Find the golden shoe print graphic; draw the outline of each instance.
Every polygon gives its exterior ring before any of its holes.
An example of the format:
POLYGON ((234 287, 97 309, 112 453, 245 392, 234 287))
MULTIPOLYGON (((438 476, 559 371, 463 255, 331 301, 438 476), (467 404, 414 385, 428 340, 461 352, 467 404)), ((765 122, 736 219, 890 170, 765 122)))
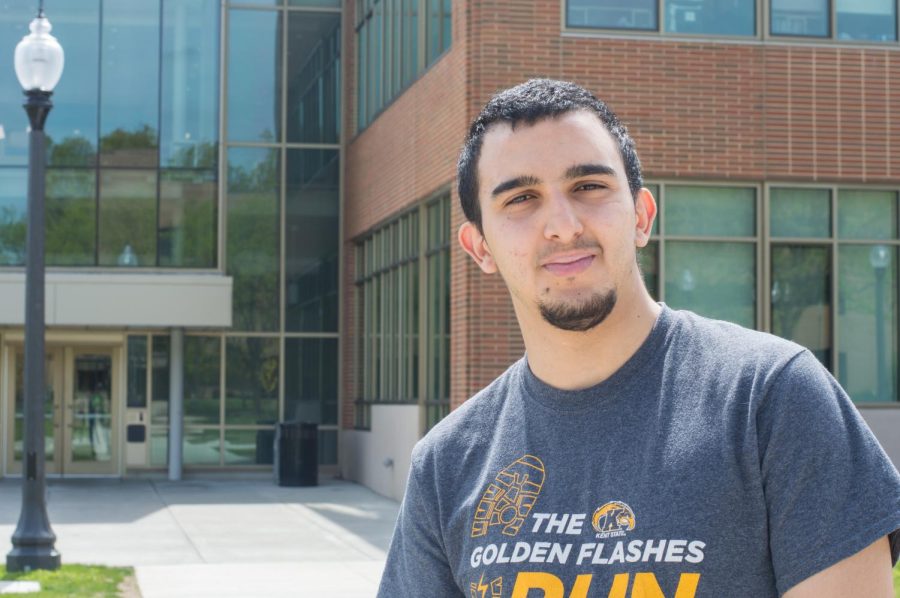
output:
POLYGON ((486 535, 490 526, 503 525, 502 534, 512 536, 517 534, 541 492, 545 477, 544 465, 538 457, 531 455, 524 455, 500 471, 492 482, 484 492, 477 506, 473 520, 471 537, 475 538, 486 535))
POLYGON ((470 598, 502 598, 502 577, 499 577, 489 582, 489 584, 484 583, 484 573, 482 573, 480 580, 476 583, 470 583, 470 598))

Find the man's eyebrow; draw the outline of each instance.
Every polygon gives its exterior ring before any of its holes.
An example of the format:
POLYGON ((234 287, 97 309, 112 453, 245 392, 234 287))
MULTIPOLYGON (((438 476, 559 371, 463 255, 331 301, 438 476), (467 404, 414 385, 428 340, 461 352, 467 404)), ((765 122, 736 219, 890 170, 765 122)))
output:
POLYGON ((508 180, 501 183, 494 188, 491 194, 491 198, 495 198, 499 195, 507 191, 521 187, 535 185, 540 185, 540 179, 530 175, 522 175, 508 180))
POLYGON ((564 176, 565 179, 572 179, 592 175, 602 175, 615 176, 616 173, 614 169, 608 166, 601 164, 581 164, 570 167, 567 171, 564 176))

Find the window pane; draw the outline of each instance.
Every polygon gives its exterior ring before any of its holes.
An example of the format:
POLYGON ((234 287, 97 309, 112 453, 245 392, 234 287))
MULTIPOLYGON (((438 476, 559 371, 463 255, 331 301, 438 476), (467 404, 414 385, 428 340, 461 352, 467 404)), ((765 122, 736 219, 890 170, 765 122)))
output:
POLYGON ((151 424, 167 426, 168 422, 169 395, 170 387, 169 356, 170 340, 169 336, 156 335, 152 337, 152 379, 151 424))
POLYGON ((318 461, 319 465, 335 465, 338 463, 337 454, 337 444, 338 434, 337 430, 323 430, 319 429, 317 434, 318 454, 318 461))
POLYGON ((157 176, 156 171, 136 170, 102 170, 100 178, 99 265, 140 266, 154 266, 156 262, 157 204, 156 198, 157 176))
POLYGON ((889 239, 896 238, 898 229, 897 208, 897 193, 889 191, 848 190, 840 190, 838 194, 838 227, 839 237, 845 239, 889 239))
POLYGON ((840 246, 839 251, 839 308, 838 315, 839 337, 839 380, 854 401, 897 401, 898 323, 898 248, 884 245, 869 246, 840 246))
POLYGON ((892 41, 897 40, 896 27, 896 0, 868 0, 864 2, 857 0, 835 0, 837 28, 837 38, 843 40, 892 41))
POLYGON ((193 465, 211 465, 218 466, 220 462, 220 438, 218 429, 197 429, 185 428, 184 434, 183 451, 183 463, 188 466, 193 465))
POLYGON ((167 0, 163 5, 162 100, 160 134, 161 165, 188 168, 215 168, 217 161, 218 118, 219 30, 219 4, 217 0, 167 0))
POLYGON ((337 369, 338 354, 337 349, 337 339, 307 339, 287 338, 285 342, 285 402, 284 419, 325 424, 338 424, 337 388, 338 384, 337 369))
POLYGON ((227 424, 243 424, 258 425, 275 423, 278 419, 279 343, 278 339, 266 338, 232 338, 226 338, 226 393, 225 420, 227 424))
POLYGON ((755 235, 755 189, 749 188, 667 185, 664 207, 666 235, 721 236, 751 237, 755 235))
POLYGON ((127 406, 135 408, 145 408, 147 404, 147 356, 148 344, 146 335, 128 336, 127 381, 127 406))
POLYGON ((218 337, 185 336, 184 341, 184 422, 186 426, 205 424, 218 425, 220 421, 220 341, 218 337))
POLYGON ((280 154, 278 150, 258 148, 229 148, 228 159, 227 235, 226 252, 227 273, 233 277, 233 326, 235 330, 276 330, 279 324, 279 208, 280 154))
POLYGON ((656 300, 659 300, 658 273, 658 249, 659 243, 656 241, 650 241, 646 247, 638 250, 638 258, 644 282, 650 295, 656 300))
POLYGON ((159 239, 160 265, 199 268, 210 268, 216 266, 217 232, 217 220, 216 216, 217 196, 216 175, 215 171, 165 170, 161 172, 160 194, 159 239))
POLYGON ((643 186, 651 192, 657 205, 657 213, 654 219, 651 231, 651 235, 657 235, 659 231, 659 225, 661 206, 661 198, 658 185, 654 184, 645 184, 643 186))
POLYGON ((291 12, 289 17, 288 60, 288 95, 287 134, 289 142, 335 143, 339 141, 338 119, 340 100, 340 14, 320 14, 304 12, 291 12))
POLYGON ((288 0, 288 6, 295 6, 318 7, 328 7, 341 8, 341 0, 288 0))
POLYGON ((567 0, 567 27, 589 27, 625 29, 658 30, 657 0, 567 0))
POLYGON ((58 3, 52 7, 49 17, 53 26, 53 33, 65 50, 65 67, 63 75, 53 94, 54 107, 46 125, 49 164, 56 166, 91 166, 95 164, 96 158, 98 131, 98 104, 100 20, 99 0, 85 0, 77 2, 58 3))
POLYGON ((734 35, 751 36, 755 35, 755 17, 756 13, 755 0, 665 0, 665 31, 675 33, 718 35, 734 35))
POLYGON ((256 430, 224 430, 224 460, 226 465, 271 465, 274 461, 274 428, 256 430))
POLYGON ((442 50, 441 41, 441 32, 442 28, 441 17, 441 10, 442 0, 425 0, 427 5, 427 15, 426 24, 427 30, 426 34, 427 44, 427 51, 426 64, 430 65, 440 54, 442 50))
POLYGON ((771 31, 773 35, 805 36, 827 37, 830 35, 829 28, 830 17, 828 0, 771 0, 771 31))
POLYGON ((46 220, 46 264, 58 266, 95 265, 96 226, 96 170, 76 169, 49 169, 46 174, 45 216, 46 220))
POLYGON ((770 228, 772 237, 823 238, 830 237, 831 227, 831 195, 829 189, 783 188, 770 188, 770 228))
POLYGON ((339 152, 335 150, 288 150, 286 217, 286 329, 292 331, 337 331, 338 281, 339 219, 339 152))
POLYGON ((24 265, 27 221, 27 168, 0 168, 0 266, 7 265, 24 265))
POLYGON ((228 136, 229 140, 252 141, 277 141, 280 137, 281 84, 280 69, 282 11, 255 11, 234 9, 229 12, 229 47, 228 70, 228 136))
POLYGON ((163 428, 157 428, 155 427, 151 429, 150 440, 150 465, 157 467, 164 467, 168 465, 168 431, 163 428))
POLYGON ((830 303, 831 269, 830 250, 825 247, 786 245, 772 246, 772 285, 770 289, 772 333, 807 347, 827 368, 831 368, 831 307, 830 303))
POLYGON ((450 47, 452 38, 452 0, 443 0, 442 15, 442 51, 450 47))
MULTIPOLYGON (((13 66, 14 49, 21 39, 29 33, 29 23, 34 18, 36 5, 29 2, 5 1, 0 4, 0 48, 2 48, 3 66, 0 70, 0 166, 9 165, 28 165, 28 134, 29 120, 22 106, 24 97, 13 66)), ((63 39, 55 29, 55 11, 50 14, 54 28, 53 34, 59 39, 63 39)), ((0 198, 4 195, 4 188, 0 184, 0 198)), ((53 120, 51 116, 47 129, 53 120)), ((64 84, 61 80, 59 88, 64 84)), ((0 183, 5 182, 0 177, 0 183)), ((3 258, 0 254, 0 264, 3 258)))
POLYGON ((750 243, 686 242, 670 242, 666 244, 665 266, 666 270, 665 293, 667 304, 676 309, 689 309, 703 316, 730 321, 749 328, 755 328, 756 318, 756 278, 755 245, 750 243))
POLYGON ((110 166, 152 167, 158 165, 159 69, 160 7, 159 0, 105 0, 103 4, 102 35, 100 140, 101 164, 110 166))

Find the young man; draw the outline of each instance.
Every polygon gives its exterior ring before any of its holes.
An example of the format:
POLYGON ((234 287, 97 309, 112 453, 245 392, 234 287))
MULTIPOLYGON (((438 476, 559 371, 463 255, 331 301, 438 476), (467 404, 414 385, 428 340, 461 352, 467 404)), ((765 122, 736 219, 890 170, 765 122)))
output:
POLYGON ((807 349, 778 338, 655 303, 644 288, 635 253, 647 243, 657 208, 643 183, 632 139, 608 108, 587 91, 571 83, 535 79, 494 96, 473 124, 458 164, 460 198, 468 221, 459 229, 459 243, 486 274, 500 274, 509 288, 527 355, 435 427, 414 449, 411 473, 378 595, 384 598, 443 597, 563 598, 892 597, 891 568, 900 551, 900 477, 842 389, 807 349))

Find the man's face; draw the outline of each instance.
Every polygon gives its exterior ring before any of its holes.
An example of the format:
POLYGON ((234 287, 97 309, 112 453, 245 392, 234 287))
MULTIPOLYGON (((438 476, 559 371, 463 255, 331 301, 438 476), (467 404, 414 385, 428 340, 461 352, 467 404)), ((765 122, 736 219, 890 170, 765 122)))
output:
POLYGON ((632 198, 617 145, 597 116, 583 110, 513 128, 505 123, 492 126, 485 135, 478 165, 479 191, 483 235, 469 222, 460 230, 460 242, 486 273, 501 272, 517 308, 539 313, 548 323, 565 330, 589 330, 604 320, 623 295, 631 299, 640 281, 635 260, 635 248, 646 244, 655 207, 649 192, 642 190, 637 202, 632 198))

